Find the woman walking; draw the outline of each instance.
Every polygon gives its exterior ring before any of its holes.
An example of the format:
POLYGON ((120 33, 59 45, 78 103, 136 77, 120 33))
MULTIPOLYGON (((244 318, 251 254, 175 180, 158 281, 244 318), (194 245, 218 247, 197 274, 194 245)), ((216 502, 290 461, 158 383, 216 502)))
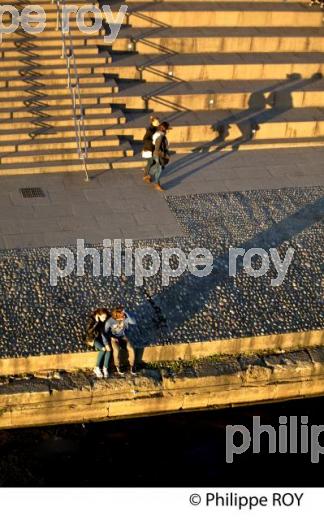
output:
POLYGON ((156 132, 153 136, 153 140, 154 148, 153 157, 155 161, 149 171, 150 181, 154 186, 155 189, 162 192, 166 190, 160 185, 160 179, 162 172, 167 164, 168 164, 170 159, 169 144, 167 137, 167 133, 170 128, 169 122, 164 122, 160 124, 156 132))
POLYGON ((160 123, 159 119, 154 116, 150 116, 150 126, 146 130, 143 140, 143 146, 142 157, 148 160, 144 171, 144 175, 143 180, 146 182, 150 182, 149 172, 155 161, 153 157, 154 147, 153 141, 153 137, 160 123))

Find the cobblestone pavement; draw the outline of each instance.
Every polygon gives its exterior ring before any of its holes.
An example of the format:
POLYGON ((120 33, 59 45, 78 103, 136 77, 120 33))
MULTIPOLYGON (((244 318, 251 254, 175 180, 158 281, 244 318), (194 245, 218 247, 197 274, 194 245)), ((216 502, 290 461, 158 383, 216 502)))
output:
POLYGON ((87 262, 84 276, 78 278, 75 273, 59 281, 55 288, 49 284, 49 248, 40 248, 2 251, 0 258, 0 291, 2 306, 0 318, 0 356, 13 357, 50 353, 82 351, 86 349, 83 343, 85 321, 90 310, 98 306, 110 306, 122 303, 136 314, 139 325, 132 335, 137 346, 237 337, 322 328, 321 262, 323 243, 323 232, 320 219, 323 211, 323 187, 310 187, 192 195, 169 195, 167 199, 172 215, 179 223, 177 237, 135 241, 134 247, 155 247, 159 252, 164 247, 180 247, 187 255, 194 247, 207 247, 214 256, 213 271, 208 277, 198 278, 186 272, 178 278, 173 279, 168 287, 162 287, 160 275, 147 279, 143 287, 135 287, 134 277, 94 277, 91 272, 91 263, 87 262), (270 280, 276 277, 276 271, 270 261, 270 270, 265 276, 257 278, 250 277, 239 262, 236 279, 228 276, 228 250, 230 246, 248 249, 252 247, 276 248, 283 259, 289 246, 295 250, 288 274, 280 287, 271 287, 270 280))

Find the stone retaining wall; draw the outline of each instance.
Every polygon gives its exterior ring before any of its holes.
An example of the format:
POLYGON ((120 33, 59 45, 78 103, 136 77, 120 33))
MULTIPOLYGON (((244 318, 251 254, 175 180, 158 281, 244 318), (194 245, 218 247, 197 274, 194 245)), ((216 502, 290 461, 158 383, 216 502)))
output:
POLYGON ((95 421, 199 409, 234 406, 320 395, 324 395, 324 348, 317 348, 310 350, 302 350, 285 354, 231 358, 217 362, 207 358, 194 363, 146 368, 135 379, 128 375, 124 378, 112 377, 107 380, 96 380, 91 372, 81 371, 70 373, 52 373, 47 378, 40 375, 14 379, 4 378, 0 379, 0 428, 10 428, 67 423, 95 421))

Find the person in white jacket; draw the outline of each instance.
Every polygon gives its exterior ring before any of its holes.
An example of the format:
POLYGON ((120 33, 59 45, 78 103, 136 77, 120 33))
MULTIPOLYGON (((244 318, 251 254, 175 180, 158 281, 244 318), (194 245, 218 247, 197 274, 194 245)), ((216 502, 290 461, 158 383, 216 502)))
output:
POLYGON ((155 163, 153 165, 150 169, 149 173, 151 181, 154 185, 155 189, 159 191, 165 191, 160 182, 160 178, 163 170, 168 163, 170 159, 169 144, 167 137, 167 133, 170 127, 169 123, 164 122, 158 127, 157 131, 153 136, 153 142, 154 146, 153 157, 155 159, 155 163))
POLYGON ((146 130, 143 140, 143 144, 142 157, 147 160, 146 168, 145 166, 143 180, 146 182, 151 182, 151 179, 149 175, 149 171, 155 162, 155 160, 153 157, 154 147, 153 140, 153 136, 156 132, 157 129, 160 124, 160 120, 155 116, 151 116, 150 121, 150 126, 146 130))

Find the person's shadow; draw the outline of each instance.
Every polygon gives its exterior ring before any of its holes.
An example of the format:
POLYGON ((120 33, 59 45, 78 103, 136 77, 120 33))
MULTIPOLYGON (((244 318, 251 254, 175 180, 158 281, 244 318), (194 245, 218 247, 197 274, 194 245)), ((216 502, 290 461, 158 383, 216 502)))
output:
POLYGON ((253 138, 260 129, 261 125, 279 116, 293 108, 293 92, 301 89, 323 78, 322 73, 315 73, 309 78, 303 79, 299 73, 287 74, 287 80, 279 83, 270 88, 269 87, 251 94, 248 103, 248 109, 230 119, 227 123, 227 128, 225 128, 225 137, 219 132, 219 139, 222 140, 224 145, 219 148, 220 149, 230 146, 237 150, 241 144, 247 142, 253 138), (236 124, 242 135, 236 139, 225 143, 226 137, 229 135, 228 126, 236 124), (269 94, 265 98, 265 93, 269 94))
POLYGON ((237 150, 241 144, 245 143, 251 140, 260 129, 261 125, 288 110, 293 109, 293 102, 292 93, 297 87, 300 87, 315 79, 320 79, 317 77, 306 80, 302 80, 301 74, 295 74, 287 75, 287 80, 277 84, 272 87, 266 87, 261 90, 251 93, 248 102, 248 108, 240 113, 214 126, 213 129, 219 133, 218 140, 224 144, 219 149, 231 146, 237 150), (232 125, 236 125, 242 134, 239 137, 231 141, 225 142, 227 138, 230 134, 229 130, 232 125))
POLYGON ((267 108, 267 99, 265 95, 265 91, 264 90, 258 91, 252 93, 249 98, 248 103, 247 115, 251 114, 251 116, 241 122, 238 122, 237 125, 242 135, 239 139, 239 141, 245 142, 252 139, 254 135, 259 128, 258 115, 263 113, 267 108))
POLYGON ((319 73, 312 74, 311 78, 303 79, 300 73, 288 74, 286 79, 271 86, 267 86, 257 91, 252 92, 248 100, 248 108, 219 121, 212 126, 212 130, 218 135, 214 139, 192 150, 192 153, 174 162, 168 170, 166 177, 172 177, 178 171, 180 171, 190 166, 190 170, 167 181, 166 187, 171 188, 179 184, 186 178, 200 171, 201 167, 201 159, 205 156, 211 155, 210 162, 203 164, 206 166, 224 158, 230 154, 238 150, 241 145, 250 141, 254 138, 263 124, 279 116, 293 108, 293 92, 321 79, 323 74, 319 73), (235 126, 240 130, 240 136, 233 139, 230 138, 231 130, 235 126), (220 156, 216 153, 225 150, 228 152, 220 156))
MULTIPOLYGON (((189 165, 193 166, 201 161, 202 156, 212 153, 210 163, 205 164, 205 166, 220 159, 222 157, 216 157, 217 152, 221 151, 231 146, 232 150, 226 153, 225 157, 238 149, 240 144, 248 141, 252 139, 255 133, 259 129, 258 118, 259 114, 266 110, 267 102, 265 94, 270 88, 265 88, 251 94, 248 100, 248 108, 236 115, 223 120, 213 125, 212 129, 217 133, 217 137, 212 141, 191 150, 195 155, 190 155, 180 159, 174 163, 168 171, 167 175, 173 175, 176 171, 180 170, 189 165), (230 127, 235 124, 238 127, 241 133, 240 137, 234 140, 226 140, 230 135, 230 127)), ((165 186, 169 189, 179 184, 187 177, 199 171, 200 165, 196 168, 192 169, 188 172, 183 174, 172 180, 168 180, 165 186)))

